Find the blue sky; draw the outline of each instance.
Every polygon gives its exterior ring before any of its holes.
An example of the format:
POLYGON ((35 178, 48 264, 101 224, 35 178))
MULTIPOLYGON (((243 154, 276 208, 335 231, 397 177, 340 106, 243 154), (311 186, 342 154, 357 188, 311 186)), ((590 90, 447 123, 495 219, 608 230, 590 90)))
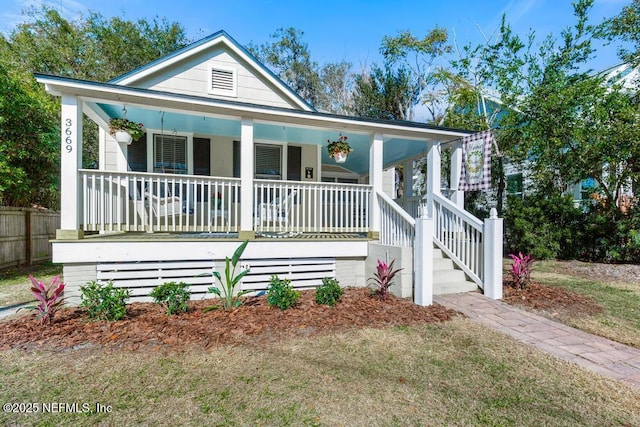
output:
MULTIPOLYGON (((266 42, 277 28, 291 26, 304 31, 304 40, 308 43, 313 59, 320 63, 332 61, 347 60, 358 70, 380 60, 378 51, 383 35, 394 35, 401 30, 410 30, 415 36, 422 36, 437 24, 455 34, 460 46, 472 41, 479 42, 496 32, 503 12, 518 34, 525 35, 530 28, 535 30, 540 40, 549 33, 559 36, 561 30, 574 22, 570 0, 444 0, 323 0, 295 0, 207 0, 46 0, 46 4, 61 10, 68 19, 90 10, 100 12, 104 17, 121 16, 130 19, 164 17, 182 24, 190 38, 194 39, 224 29, 241 44, 266 42)), ((19 14, 23 8, 40 4, 41 0, 0 0, 0 31, 6 35, 18 23, 25 19, 19 14)), ((591 15, 594 22, 616 14, 631 0, 596 0, 591 15)), ((604 50, 590 64, 593 69, 601 69, 617 64, 615 49, 604 50)))

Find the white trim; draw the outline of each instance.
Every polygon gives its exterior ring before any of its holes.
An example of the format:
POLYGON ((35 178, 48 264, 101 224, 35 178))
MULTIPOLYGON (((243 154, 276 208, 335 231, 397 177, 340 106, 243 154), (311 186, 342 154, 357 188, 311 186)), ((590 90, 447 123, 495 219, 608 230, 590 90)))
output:
POLYGON ((232 97, 237 97, 237 68, 234 67, 222 66, 215 64, 208 64, 207 89, 207 93, 214 95, 218 95, 232 97), (224 73, 231 73, 231 81, 232 89, 217 89, 212 86, 214 86, 213 73, 214 71, 218 71, 224 73))
POLYGON ((151 67, 144 69, 137 73, 130 75, 114 84, 125 86, 132 85, 136 82, 148 76, 159 72, 164 69, 169 68, 189 57, 194 56, 219 44, 223 45, 244 62, 248 64, 263 79, 274 85, 285 94, 288 100, 300 108, 307 111, 313 111, 310 107, 291 93, 291 89, 286 86, 267 72, 260 66, 256 64, 255 60, 247 55, 233 43, 223 34, 201 45, 185 51, 151 67))
POLYGON ((177 132, 171 131, 152 128, 146 128, 147 148, 147 172, 154 172, 154 140, 153 136, 162 134, 166 135, 187 137, 186 153, 187 157, 187 175, 193 175, 193 140, 194 134, 189 132, 177 132))
POLYGON ((153 107, 167 111, 190 114, 189 113, 214 117, 237 118, 250 117, 257 123, 274 123, 321 129, 332 128, 348 131, 369 133, 376 132, 383 133, 387 139, 397 137, 432 142, 444 138, 456 139, 468 135, 468 132, 440 129, 423 128, 387 122, 383 123, 366 121, 345 116, 303 113, 296 110, 278 109, 256 105, 236 105, 213 99, 191 98, 185 99, 181 96, 169 93, 143 92, 124 87, 120 89, 100 86, 90 83, 75 81, 62 81, 57 78, 40 76, 35 80, 46 85, 46 90, 51 94, 58 95, 71 93, 81 97, 86 101, 104 102, 129 105, 145 108, 153 107))
MULTIPOLYGON (((103 238, 87 239, 72 242, 60 241, 53 241, 53 263, 81 263, 141 261, 154 261, 175 260, 178 254, 188 254, 187 258, 191 260, 207 260, 211 259, 222 260, 233 253, 239 245, 239 241, 215 241, 204 239, 189 241, 144 240, 136 241, 131 240, 113 241, 107 241, 103 238)), ((364 240, 326 241, 312 241, 306 240, 298 241, 269 240, 271 241, 251 241, 244 252, 242 259, 261 258, 273 258, 275 253, 280 258, 328 257, 339 258, 367 257, 368 252, 368 241, 364 240)))
POLYGON ((78 177, 78 170, 82 164, 82 138, 83 120, 82 104, 77 97, 64 95, 61 100, 61 130, 60 137, 61 169, 60 190, 61 222, 59 227, 63 230, 78 230, 80 226, 79 199, 80 195, 78 177))

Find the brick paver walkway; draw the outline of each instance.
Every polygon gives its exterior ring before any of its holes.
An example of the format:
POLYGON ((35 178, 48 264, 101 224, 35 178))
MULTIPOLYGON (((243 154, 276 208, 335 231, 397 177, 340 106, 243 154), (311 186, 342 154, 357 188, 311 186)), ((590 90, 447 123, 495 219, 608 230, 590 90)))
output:
POLYGON ((487 298, 479 293, 464 293, 460 294, 440 295, 434 296, 434 301, 443 306, 454 309, 493 329, 504 333, 561 359, 572 362, 608 377, 625 382, 640 388, 640 350, 602 338, 556 322, 538 315, 516 308, 505 303, 487 298))

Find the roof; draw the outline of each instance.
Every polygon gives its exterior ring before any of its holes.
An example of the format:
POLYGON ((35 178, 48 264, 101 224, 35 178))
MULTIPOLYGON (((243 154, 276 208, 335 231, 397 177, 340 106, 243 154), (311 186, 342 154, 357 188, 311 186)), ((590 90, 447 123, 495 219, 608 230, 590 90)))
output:
POLYGON ((252 54, 228 34, 223 29, 206 37, 139 67, 111 80, 107 83, 128 86, 137 81, 149 75, 158 71, 169 67, 174 63, 211 47, 219 43, 223 44, 253 67, 260 74, 273 84, 277 86, 304 110, 312 111, 316 111, 314 107, 304 99, 281 79, 264 65, 252 54))

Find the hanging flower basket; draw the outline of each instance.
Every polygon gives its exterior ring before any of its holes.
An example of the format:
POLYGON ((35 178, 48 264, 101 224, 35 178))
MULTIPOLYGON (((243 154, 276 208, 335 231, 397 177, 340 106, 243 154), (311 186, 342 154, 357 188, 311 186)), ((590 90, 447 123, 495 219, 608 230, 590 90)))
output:
POLYGON ((133 122, 125 118, 112 118, 109 123, 109 134, 113 135, 118 142, 129 144, 134 140, 137 140, 144 135, 143 124, 133 122))
POLYGON ((327 140, 328 144, 327 148, 329 157, 334 159, 338 163, 344 163, 346 160, 349 153, 353 151, 348 142, 347 141, 348 137, 340 134, 338 140, 333 141, 327 140))

